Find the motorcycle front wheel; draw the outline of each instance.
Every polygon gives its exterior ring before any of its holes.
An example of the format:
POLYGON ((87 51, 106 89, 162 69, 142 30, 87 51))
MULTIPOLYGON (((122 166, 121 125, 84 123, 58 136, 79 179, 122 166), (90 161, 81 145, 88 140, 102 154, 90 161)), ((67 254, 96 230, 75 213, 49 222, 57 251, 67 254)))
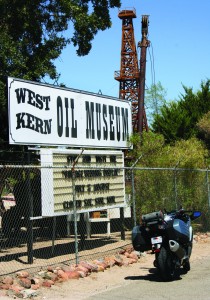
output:
POLYGON ((157 268, 159 272, 160 275, 164 281, 171 281, 178 277, 178 271, 176 268, 174 260, 173 255, 170 250, 170 249, 163 246, 162 246, 159 254, 157 257, 157 268))

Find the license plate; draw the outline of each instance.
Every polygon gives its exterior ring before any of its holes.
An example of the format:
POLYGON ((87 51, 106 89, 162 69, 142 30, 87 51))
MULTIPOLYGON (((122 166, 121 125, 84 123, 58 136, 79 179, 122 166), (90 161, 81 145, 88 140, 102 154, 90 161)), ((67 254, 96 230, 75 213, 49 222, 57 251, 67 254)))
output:
POLYGON ((151 240, 152 245, 153 244, 157 244, 162 243, 162 236, 157 236, 159 237, 152 237, 151 240))

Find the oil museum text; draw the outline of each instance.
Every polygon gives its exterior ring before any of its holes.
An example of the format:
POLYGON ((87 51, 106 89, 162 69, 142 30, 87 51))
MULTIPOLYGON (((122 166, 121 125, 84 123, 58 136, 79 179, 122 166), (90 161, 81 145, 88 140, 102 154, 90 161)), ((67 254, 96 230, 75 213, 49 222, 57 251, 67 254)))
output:
POLYGON ((53 96, 39 94, 30 89, 23 87, 15 89, 15 93, 18 106, 24 105, 23 110, 16 113, 16 130, 27 129, 38 133, 42 135, 51 135, 53 126, 56 128, 57 137, 60 138, 64 137, 66 138, 77 139, 80 131, 85 132, 85 138, 88 139, 100 141, 126 141, 128 137, 128 109, 124 107, 115 105, 108 105, 101 103, 89 101, 84 101, 83 104, 82 111, 84 111, 84 116, 85 120, 79 120, 80 117, 78 113, 82 109, 76 107, 77 101, 73 98, 56 96, 56 99, 51 99, 53 96), (46 118, 46 116, 51 116, 50 111, 53 106, 56 113, 54 113, 52 118, 46 118), (36 109, 30 111, 24 110, 26 106, 27 105, 34 107, 36 109), (45 118, 41 117, 39 112, 46 111, 45 118))

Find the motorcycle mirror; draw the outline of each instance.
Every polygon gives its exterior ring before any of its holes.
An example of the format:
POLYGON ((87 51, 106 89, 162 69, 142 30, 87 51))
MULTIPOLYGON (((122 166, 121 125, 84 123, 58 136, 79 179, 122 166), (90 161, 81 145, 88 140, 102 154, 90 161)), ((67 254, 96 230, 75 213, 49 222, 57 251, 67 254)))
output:
POLYGON ((201 216, 201 212, 199 211, 194 211, 191 217, 191 219, 195 219, 201 216))

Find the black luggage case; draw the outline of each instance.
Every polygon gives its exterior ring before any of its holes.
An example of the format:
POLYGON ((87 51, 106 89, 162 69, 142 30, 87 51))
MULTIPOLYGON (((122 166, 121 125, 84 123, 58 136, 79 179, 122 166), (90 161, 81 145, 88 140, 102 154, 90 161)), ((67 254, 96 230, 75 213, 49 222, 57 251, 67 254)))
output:
POLYGON ((132 242, 133 248, 137 251, 143 252, 146 251, 151 250, 151 238, 149 234, 145 229, 145 227, 141 227, 140 225, 136 226, 135 226, 132 231, 132 242))

